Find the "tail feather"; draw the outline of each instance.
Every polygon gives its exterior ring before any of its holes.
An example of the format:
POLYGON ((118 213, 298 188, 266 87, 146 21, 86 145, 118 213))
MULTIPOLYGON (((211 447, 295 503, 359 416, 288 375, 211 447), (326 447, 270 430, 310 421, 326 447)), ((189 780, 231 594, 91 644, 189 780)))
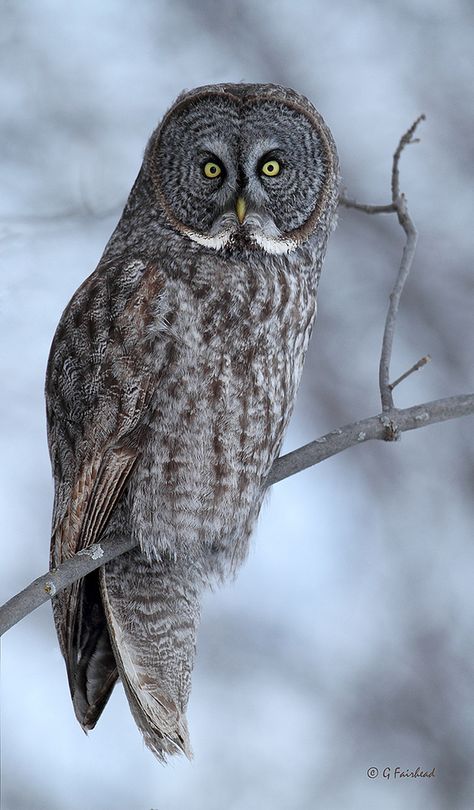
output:
POLYGON ((111 646, 107 624, 100 595, 98 572, 93 572, 79 582, 60 592, 53 600, 53 612, 62 651, 65 659, 71 695, 76 716, 85 732, 94 727, 108 700, 118 677, 118 673, 114 655, 111 646))
POLYGON ((115 658, 132 713, 148 747, 162 760, 175 753, 184 753, 188 758, 192 757, 185 712, 190 691, 191 677, 195 651, 195 639, 199 615, 199 586, 189 575, 189 567, 167 560, 149 562, 137 548, 116 559, 101 569, 101 594, 115 658))

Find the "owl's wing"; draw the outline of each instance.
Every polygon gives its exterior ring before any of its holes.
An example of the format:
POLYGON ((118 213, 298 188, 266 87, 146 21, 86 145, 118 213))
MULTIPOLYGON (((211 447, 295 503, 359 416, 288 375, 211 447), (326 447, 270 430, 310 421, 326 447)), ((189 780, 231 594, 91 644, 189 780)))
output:
MULTIPOLYGON (((58 594, 53 601, 53 611, 60 644, 66 663, 69 683, 75 711, 82 725, 88 729, 94 725, 103 709, 118 676, 115 659, 111 648, 107 626, 100 597, 98 575, 94 572, 58 594)), ((57 527, 52 537, 53 557, 59 560, 65 559, 73 549, 77 551, 88 547, 99 540, 112 511, 124 489, 138 455, 137 449, 117 446, 107 450, 101 458, 86 464, 72 493, 67 512, 57 527)))
MULTIPOLYGON (((143 416, 148 407, 150 374, 147 364, 147 334, 163 289, 163 280, 154 266, 137 262, 118 266, 103 262, 78 290, 63 314, 51 348, 46 381, 48 436, 55 486, 51 548, 51 567, 55 566, 79 551, 98 541, 125 488, 139 454, 144 431, 143 416)), ((53 610, 59 641, 65 661, 76 715, 84 728, 92 728, 105 705, 118 675, 99 592, 98 574, 94 572, 58 594, 53 601, 53 610)))

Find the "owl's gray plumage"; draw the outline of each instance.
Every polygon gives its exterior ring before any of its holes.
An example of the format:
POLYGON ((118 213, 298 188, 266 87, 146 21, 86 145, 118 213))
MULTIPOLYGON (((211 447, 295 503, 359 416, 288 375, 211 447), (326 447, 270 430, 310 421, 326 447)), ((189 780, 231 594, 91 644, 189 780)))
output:
POLYGON ((119 676, 123 682, 131 710, 148 746, 161 758, 179 750, 190 753, 185 714, 190 688, 200 596, 204 585, 233 573, 246 556, 250 533, 261 506, 265 479, 280 447, 292 408, 315 313, 317 284, 328 236, 335 220, 338 189, 337 155, 332 137, 318 113, 304 97, 276 85, 241 85, 206 86, 181 95, 150 139, 142 167, 118 225, 95 272, 81 285, 63 314, 52 345, 46 383, 49 444, 55 482, 51 559, 53 566, 104 536, 132 536, 138 546, 59 594, 54 601, 55 619, 76 714, 84 729, 93 728, 119 676), (210 160, 220 173, 209 178, 202 169, 210 160), (270 160, 281 169, 272 177, 263 172, 270 160))

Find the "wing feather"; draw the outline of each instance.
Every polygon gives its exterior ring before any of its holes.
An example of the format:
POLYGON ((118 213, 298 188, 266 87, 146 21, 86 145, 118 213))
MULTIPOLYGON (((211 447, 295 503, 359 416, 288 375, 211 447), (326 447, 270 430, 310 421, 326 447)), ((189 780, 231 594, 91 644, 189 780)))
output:
POLYGON ((90 497, 87 498, 84 517, 77 543, 77 550, 87 548, 98 539, 106 525, 112 510, 121 494, 136 461, 138 456, 138 450, 122 447, 110 449, 104 456, 96 476, 90 497))
MULTIPOLYGON (((143 417, 149 405, 151 371, 146 359, 149 355, 150 327, 156 320, 157 307, 164 282, 155 266, 138 261, 125 263, 122 267, 103 260, 96 270, 76 292, 61 319, 51 349, 46 381, 48 437, 55 484, 51 554, 52 567, 99 540, 125 490, 139 455, 144 433, 143 417)), ((53 610, 59 641, 66 663, 70 687, 77 716, 84 728, 92 728, 104 706, 118 676, 99 590, 98 575, 92 574, 59 594, 53 601, 53 610)))

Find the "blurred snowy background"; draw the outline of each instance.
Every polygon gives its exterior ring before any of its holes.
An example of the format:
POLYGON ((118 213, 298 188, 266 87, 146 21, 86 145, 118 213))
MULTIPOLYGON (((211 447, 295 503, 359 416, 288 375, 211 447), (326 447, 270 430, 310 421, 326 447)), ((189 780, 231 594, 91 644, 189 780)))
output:
MULTIPOLYGON (((75 721, 48 604, 10 631, 2 642, 2 809, 7 810, 313 810, 465 809, 474 807, 474 601, 473 597, 472 420, 466 419, 405 434, 399 444, 362 445, 276 486, 261 516, 250 559, 235 583, 208 595, 204 608, 189 716, 195 758, 192 764, 179 759, 162 768, 144 747, 118 686, 96 730, 86 738, 75 721), (368 767, 437 768, 431 780, 368 779, 368 767)), ((0 4, 0 160, 1 488, 1 602, 47 568, 52 490, 45 434, 43 380, 50 342, 60 314, 76 287, 95 267, 137 173, 147 137, 180 90, 201 84, 228 81, 272 81, 294 86, 312 99, 334 132, 348 193, 368 202, 388 202, 391 155, 400 135, 422 111, 421 144, 407 148, 402 160, 402 183, 421 236, 414 269, 402 302, 392 368, 394 378, 429 351, 434 361, 395 391, 399 407, 472 389, 472 257, 473 253, 472 44, 474 9, 471 0, 422 0, 331 2, 180 0, 101 1, 3 0, 0 4)), ((384 316, 403 241, 394 219, 343 211, 327 257, 320 289, 319 315, 286 448, 291 449, 335 427, 378 411, 377 367, 384 316)))

